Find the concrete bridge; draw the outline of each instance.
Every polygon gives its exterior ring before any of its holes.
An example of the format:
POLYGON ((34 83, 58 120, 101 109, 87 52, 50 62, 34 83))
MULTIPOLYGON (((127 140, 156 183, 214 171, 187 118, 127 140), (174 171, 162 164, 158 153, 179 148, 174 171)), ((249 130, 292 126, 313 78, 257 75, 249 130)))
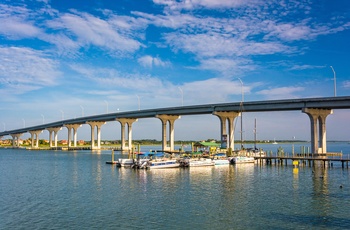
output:
POLYGON ((234 120, 243 112, 258 112, 281 111, 287 111, 298 110, 308 115, 310 119, 311 149, 312 153, 327 153, 326 138, 326 119, 329 114, 332 114, 334 109, 350 109, 350 96, 342 97, 307 98, 299 99, 276 100, 226 103, 210 104, 187 106, 162 108, 124 112, 103 114, 63 120, 55 122, 8 131, 0 132, 0 137, 11 135, 13 139, 13 147, 19 147, 19 139, 22 134, 28 132, 31 134, 33 148, 38 148, 39 134, 45 130, 49 131, 49 139, 50 147, 57 147, 57 133, 65 126, 68 130, 68 147, 72 147, 72 135, 73 137, 73 146, 76 147, 77 141, 77 131, 83 124, 87 124, 91 126, 91 149, 100 149, 101 135, 101 126, 107 122, 118 121, 121 125, 121 141, 123 150, 130 150, 132 147, 132 124, 139 119, 146 118, 157 118, 161 120, 162 124, 162 150, 174 150, 174 123, 181 116, 207 114, 211 114, 217 116, 220 120, 221 129, 222 147, 234 149, 234 120), (128 132, 128 144, 126 144, 126 127, 128 132), (95 142, 95 130, 97 130, 97 146, 95 142), (167 136, 167 126, 169 132, 167 136))

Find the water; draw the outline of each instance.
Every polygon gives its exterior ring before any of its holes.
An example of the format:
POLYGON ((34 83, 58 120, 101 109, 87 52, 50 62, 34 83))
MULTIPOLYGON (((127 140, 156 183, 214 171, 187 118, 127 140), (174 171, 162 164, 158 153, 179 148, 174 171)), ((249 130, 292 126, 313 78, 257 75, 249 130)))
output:
MULTIPOLYGON (((0 149, 0 229, 209 229, 350 229, 350 170, 336 165, 332 168, 321 168, 299 167, 297 172, 291 165, 285 166, 237 165, 179 169, 140 170, 122 169, 104 163, 111 159, 110 151, 93 152, 85 151, 68 152, 60 151, 36 151, 0 149)), ((342 148, 344 154, 350 152, 350 146, 338 144, 327 148, 342 148)), ((275 149, 279 146, 267 145, 263 148, 275 149)), ((120 153, 115 152, 115 158, 121 157, 120 153)))

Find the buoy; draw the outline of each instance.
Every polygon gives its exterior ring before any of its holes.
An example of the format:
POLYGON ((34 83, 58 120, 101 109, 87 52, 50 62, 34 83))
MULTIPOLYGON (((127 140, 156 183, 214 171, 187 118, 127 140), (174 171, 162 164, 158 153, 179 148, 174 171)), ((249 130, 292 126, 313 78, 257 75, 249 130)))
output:
POLYGON ((340 186, 341 190, 343 187, 342 183, 340 186))

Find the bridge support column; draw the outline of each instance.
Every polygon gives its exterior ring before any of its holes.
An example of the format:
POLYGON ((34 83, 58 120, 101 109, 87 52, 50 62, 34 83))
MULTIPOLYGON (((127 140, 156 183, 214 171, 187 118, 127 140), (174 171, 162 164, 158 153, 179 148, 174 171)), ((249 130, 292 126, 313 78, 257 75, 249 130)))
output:
POLYGON ((326 120, 327 116, 333 113, 333 110, 329 109, 319 109, 307 108, 303 108, 302 112, 306 113, 309 116, 311 124, 311 153, 315 154, 320 153, 326 153, 327 151, 326 136, 326 120))
POLYGON ((105 122, 87 122, 91 127, 91 149, 100 149, 101 147, 101 126, 107 123, 105 122), (95 146, 95 126, 97 129, 97 146, 95 146))
POLYGON ((221 148, 225 148, 229 149, 234 150, 234 119, 242 114, 239 112, 214 112, 213 115, 215 115, 219 117, 221 125, 221 148), (229 134, 227 136, 226 123, 228 120, 228 130, 229 134))
POLYGON ((34 131, 29 131, 29 132, 31 135, 31 147, 34 148, 38 148, 39 146, 39 134, 42 133, 42 130, 36 130, 34 131), (34 142, 35 139, 35 144, 34 142))
POLYGON ((21 133, 17 134, 11 134, 12 139, 13 137, 12 144, 13 148, 17 148, 21 145, 19 145, 20 136, 23 134, 21 133))
POLYGON ((160 119, 162 123, 162 150, 164 151, 168 150, 173 151, 174 149, 174 121, 182 117, 175 115, 157 115, 156 117, 160 119), (166 136, 167 123, 169 123, 169 146, 167 146, 167 134, 166 136))
POLYGON ((73 131, 73 146, 76 147, 77 145, 77 131, 80 126, 81 128, 81 124, 66 124, 65 127, 67 127, 68 131, 68 147, 72 147, 72 139, 71 134, 72 136, 72 129, 73 131))
POLYGON ((139 119, 131 118, 118 118, 117 120, 121 125, 121 149, 122 151, 129 150, 129 151, 132 150, 132 124, 138 120, 139 119), (128 126, 128 147, 126 147, 125 142, 125 127, 126 123, 128 126))
POLYGON ((58 131, 62 130, 62 127, 54 127, 52 128, 47 128, 47 129, 49 132, 49 146, 52 147, 57 147, 57 141, 58 143, 57 139, 58 131), (54 132, 54 145, 52 142, 52 135, 54 132))

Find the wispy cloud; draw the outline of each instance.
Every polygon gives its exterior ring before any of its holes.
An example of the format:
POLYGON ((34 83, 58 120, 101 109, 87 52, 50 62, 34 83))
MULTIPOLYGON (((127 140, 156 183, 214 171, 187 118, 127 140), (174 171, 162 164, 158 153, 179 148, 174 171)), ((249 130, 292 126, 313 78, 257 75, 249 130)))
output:
POLYGON ((256 94, 261 95, 262 95, 268 99, 285 99, 296 98, 301 97, 296 94, 296 93, 301 92, 305 90, 304 87, 282 87, 278 88, 275 88, 267 89, 256 92, 256 94))
POLYGON ((158 57, 153 57, 149 55, 145 55, 147 56, 140 57, 138 60, 139 63, 143 66, 148 68, 159 67, 170 67, 171 65, 172 64, 168 61, 164 61, 162 60, 158 57))
POLYGON ((189 10, 201 8, 215 9, 228 8, 232 8, 240 6, 244 6, 249 5, 256 4, 260 1, 256 0, 223 0, 219 1, 205 0, 182 0, 178 1, 168 0, 153 0, 154 3, 166 6, 167 9, 172 10, 179 10, 184 9, 189 10))
POLYGON ((48 24, 51 28, 65 31, 66 34, 70 35, 70 39, 75 41, 83 47, 92 45, 98 47, 107 51, 107 52, 119 54, 119 55, 124 54, 132 53, 139 49, 142 43, 132 38, 129 34, 123 33, 119 31, 110 23, 108 21, 86 13, 79 13, 75 11, 72 13, 67 13, 62 15, 58 18, 51 20, 48 24))
POLYGON ((57 63, 51 59, 43 52, 27 48, 9 47, 0 47, 0 84, 6 87, 8 91, 17 94, 22 94, 31 90, 32 90, 47 86, 51 86, 57 84, 57 79, 60 75, 60 73, 57 69, 57 63))
POLYGON ((290 70, 299 70, 314 69, 319 69, 328 67, 326 65, 322 66, 310 65, 295 65, 291 67, 290 70))
POLYGON ((347 89, 350 89, 350 80, 345 81, 343 83, 343 87, 347 89))
POLYGON ((0 35, 1 35, 9 39, 13 39, 15 40, 25 38, 32 38, 38 36, 42 31, 36 26, 33 23, 29 18, 29 14, 30 14, 29 10, 24 7, 16 6, 13 7, 8 5, 0 4, 0 35))

